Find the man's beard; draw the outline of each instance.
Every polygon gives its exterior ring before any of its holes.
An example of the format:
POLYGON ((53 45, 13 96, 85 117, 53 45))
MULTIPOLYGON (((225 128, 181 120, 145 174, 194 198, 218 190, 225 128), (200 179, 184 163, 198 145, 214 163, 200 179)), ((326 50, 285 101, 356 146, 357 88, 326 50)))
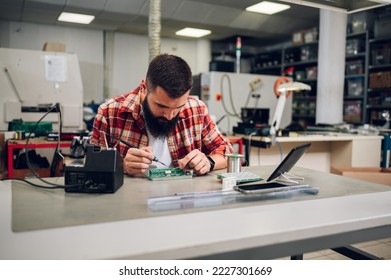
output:
POLYGON ((171 120, 167 120, 166 118, 162 117, 154 117, 150 109, 149 105, 147 101, 146 97, 142 103, 144 116, 147 128, 150 134, 156 138, 164 138, 166 137, 172 132, 176 125, 178 121, 179 117, 179 113, 171 120))

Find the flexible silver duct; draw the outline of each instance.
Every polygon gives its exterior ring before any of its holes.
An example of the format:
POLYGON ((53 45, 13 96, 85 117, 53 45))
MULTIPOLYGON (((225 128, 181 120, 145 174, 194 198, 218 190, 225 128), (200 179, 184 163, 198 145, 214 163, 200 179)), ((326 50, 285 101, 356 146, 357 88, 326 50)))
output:
POLYGON ((161 0, 150 0, 149 22, 149 61, 151 61, 154 57, 160 53, 160 43, 161 21, 161 0))

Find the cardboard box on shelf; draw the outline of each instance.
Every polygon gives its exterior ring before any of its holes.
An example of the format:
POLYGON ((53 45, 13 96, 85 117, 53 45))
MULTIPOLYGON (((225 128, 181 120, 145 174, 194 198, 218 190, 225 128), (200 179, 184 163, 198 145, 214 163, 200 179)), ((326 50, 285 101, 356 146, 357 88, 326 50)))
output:
POLYGON ((363 167, 331 167, 331 173, 366 181, 386 185, 391 186, 391 168, 363 167))
POLYGON ((306 29, 308 30, 303 30, 304 38, 304 42, 306 43, 310 43, 317 42, 318 40, 318 30, 315 26, 314 28, 306 29))
POLYGON ((43 46, 43 51, 60 52, 65 52, 66 46, 65 44, 58 42, 45 42, 43 46))
POLYGON ((297 31, 292 34, 292 44, 295 45, 299 45, 304 43, 304 36, 303 31, 297 31))
POLYGON ((313 43, 318 41, 318 30, 315 26, 314 28, 307 29, 305 30, 301 30, 297 31, 292 34, 292 44, 294 45, 298 45, 306 43, 313 43))

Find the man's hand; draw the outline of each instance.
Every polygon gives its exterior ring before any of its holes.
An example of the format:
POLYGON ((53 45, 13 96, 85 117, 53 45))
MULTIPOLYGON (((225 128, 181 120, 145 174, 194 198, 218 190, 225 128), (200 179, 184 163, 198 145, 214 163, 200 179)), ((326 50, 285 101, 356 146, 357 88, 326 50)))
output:
POLYGON ((124 159, 124 169, 125 173, 131 175, 142 174, 146 172, 152 162, 153 157, 153 152, 151 147, 143 147, 139 149, 135 148, 129 148, 126 155, 124 159))
POLYGON ((178 161, 179 168, 183 169, 187 166, 188 168, 193 169, 196 174, 201 175, 208 173, 210 169, 210 163, 205 154, 200 151, 196 149, 192 151, 183 158, 178 161))

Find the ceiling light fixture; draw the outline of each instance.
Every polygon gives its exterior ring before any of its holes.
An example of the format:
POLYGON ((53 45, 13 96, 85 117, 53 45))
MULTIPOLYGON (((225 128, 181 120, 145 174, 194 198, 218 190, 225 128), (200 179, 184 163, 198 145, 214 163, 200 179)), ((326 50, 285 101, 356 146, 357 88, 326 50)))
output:
POLYGON ((266 1, 264 1, 257 4, 247 7, 246 10, 247 11, 265 14, 270 15, 277 13, 290 8, 290 6, 289 5, 274 3, 266 1))
POLYGON ((211 32, 212 31, 203 29, 191 28, 187 27, 187 28, 182 29, 174 33, 179 36, 193 37, 198 38, 211 34, 211 32))
POLYGON ((348 14, 353 13, 360 12, 369 9, 371 9, 391 4, 391 0, 371 0, 349 1, 345 0, 333 1, 308 0, 279 0, 279 1, 306 6, 316 8, 328 10, 339 12, 348 13, 348 14))
POLYGON ((62 12, 58 18, 58 21, 69 22, 83 24, 89 24, 94 20, 95 16, 82 14, 72 13, 62 12))

